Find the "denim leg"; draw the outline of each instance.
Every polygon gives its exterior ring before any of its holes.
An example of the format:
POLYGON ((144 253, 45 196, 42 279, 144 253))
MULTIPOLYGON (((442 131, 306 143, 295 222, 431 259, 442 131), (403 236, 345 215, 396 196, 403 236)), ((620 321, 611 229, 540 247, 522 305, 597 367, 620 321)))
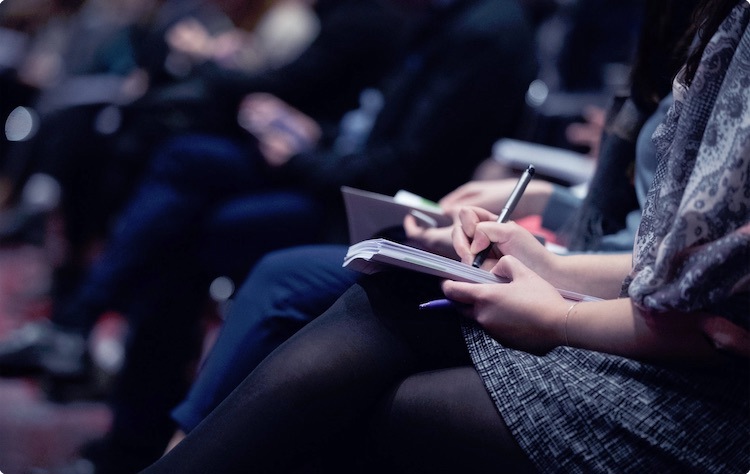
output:
POLYGON ((161 147, 154 156, 153 164, 146 178, 120 216, 102 257, 93 265, 70 305, 58 309, 53 319, 57 324, 87 331, 93 326, 100 312, 115 305, 118 297, 128 294, 142 278, 144 272, 157 271, 163 258, 186 253, 192 248, 203 220, 217 203, 243 192, 249 192, 263 187, 262 168, 256 151, 224 138, 198 135, 174 138, 161 147))
POLYGON ((265 357, 302 327, 327 309, 350 286, 357 280, 359 274, 341 267, 347 247, 335 245, 300 246, 298 247, 274 252, 262 258, 248 277, 233 301, 226 320, 214 346, 185 400, 173 412, 173 417, 184 431, 189 432, 233 390, 265 357))

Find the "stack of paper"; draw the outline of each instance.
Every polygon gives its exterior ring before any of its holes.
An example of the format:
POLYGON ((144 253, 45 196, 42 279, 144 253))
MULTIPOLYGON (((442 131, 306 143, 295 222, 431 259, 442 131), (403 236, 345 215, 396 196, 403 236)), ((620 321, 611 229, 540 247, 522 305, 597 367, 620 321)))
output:
POLYGON ((343 266, 368 274, 383 270, 388 265, 429 274, 452 280, 476 283, 500 283, 508 282, 485 270, 473 267, 458 261, 419 249, 384 239, 373 239, 363 241, 350 247, 345 258, 343 266))
MULTIPOLYGON (((343 266, 367 274, 372 274, 390 267, 396 267, 420 272, 451 280, 474 283, 506 283, 510 281, 497 276, 492 273, 446 257, 385 239, 371 239, 360 242, 349 247, 343 266)), ((600 299, 594 297, 562 289, 557 290, 564 298, 575 301, 596 301, 600 299)))

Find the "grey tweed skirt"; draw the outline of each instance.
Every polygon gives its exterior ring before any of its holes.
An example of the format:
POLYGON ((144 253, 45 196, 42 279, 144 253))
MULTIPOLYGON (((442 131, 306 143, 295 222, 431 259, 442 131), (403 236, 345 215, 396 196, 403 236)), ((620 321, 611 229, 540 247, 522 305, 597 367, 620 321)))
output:
POLYGON ((543 356, 506 348, 474 326, 468 325, 464 327, 464 336, 474 364, 501 415, 521 447, 543 473, 742 473, 750 473, 750 364, 743 360, 723 369, 697 370, 669 368, 596 352, 566 347, 558 348, 543 356))

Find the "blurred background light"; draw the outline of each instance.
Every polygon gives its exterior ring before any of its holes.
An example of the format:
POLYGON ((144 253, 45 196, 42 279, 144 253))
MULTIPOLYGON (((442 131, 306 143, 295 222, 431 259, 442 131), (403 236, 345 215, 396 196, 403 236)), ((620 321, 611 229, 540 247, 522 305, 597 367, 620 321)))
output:
POLYGON ((529 106, 534 107, 538 107, 542 105, 546 100, 549 94, 549 88, 545 82, 537 79, 530 84, 526 94, 526 101, 529 106))
POLYGON ((5 134, 8 141, 15 142, 28 140, 35 135, 39 125, 39 119, 37 114, 33 109, 20 106, 14 109, 8 116, 5 123, 5 134))

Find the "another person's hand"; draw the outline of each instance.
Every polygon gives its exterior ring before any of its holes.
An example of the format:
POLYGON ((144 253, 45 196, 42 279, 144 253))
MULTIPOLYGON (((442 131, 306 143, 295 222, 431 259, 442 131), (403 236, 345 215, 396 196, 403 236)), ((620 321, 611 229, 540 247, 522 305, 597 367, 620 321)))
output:
MULTIPOLYGON (((461 206, 475 206, 495 212, 500 212, 518 182, 518 178, 513 178, 494 180, 476 180, 465 183, 443 197, 439 202, 440 206, 448 213, 455 214, 461 206)), ((514 212, 514 218, 523 217, 534 214, 541 214, 548 201, 553 189, 551 184, 542 180, 536 180, 529 183, 514 212)))
POLYGON ((133 71, 126 76, 124 81, 121 86, 120 91, 123 100, 127 102, 132 102, 146 94, 149 91, 150 79, 148 72, 140 68, 133 71))
POLYGON ((203 24, 194 18, 187 18, 178 22, 167 31, 166 36, 166 41, 172 50, 188 57, 197 62, 205 61, 211 58, 214 53, 214 47, 213 38, 203 24))
POLYGON ((252 35, 240 29, 232 29, 232 30, 222 33, 214 37, 213 42, 212 60, 224 67, 229 68, 241 69, 241 65, 242 61, 239 57, 243 56, 246 50, 252 50, 252 35))
POLYGON ((491 270, 496 275, 509 279, 511 283, 483 284, 457 282, 448 280, 443 282, 442 286, 445 296, 451 300, 466 305, 462 311, 466 317, 474 320, 493 338, 506 345, 533 353, 544 353, 565 342, 565 315, 570 305, 553 286, 513 256, 503 256, 491 270))
POLYGON ((242 102, 238 115, 238 121, 241 126, 256 137, 258 141, 258 147, 269 166, 275 167, 284 165, 293 155, 313 148, 321 137, 321 130, 318 124, 311 118, 272 95, 263 93, 255 93, 247 96, 242 102))
POLYGON ((458 259, 452 243, 452 226, 440 227, 427 227, 420 225, 412 215, 407 215, 403 221, 403 225, 409 245, 427 250, 431 252, 451 258, 458 259))
POLYGON ((195 63, 199 63, 207 61, 213 61, 225 68, 240 68, 240 61, 239 57, 243 55, 245 51, 252 48, 252 35, 241 29, 235 28, 213 35, 208 31, 204 25, 194 18, 188 18, 177 23, 167 31, 166 40, 172 51, 182 55, 195 63))
POLYGON ((573 123, 568 126, 565 131, 566 138, 571 144, 586 147, 589 149, 588 155, 596 158, 599 154, 601 139, 605 124, 606 115, 606 111, 599 107, 591 105, 584 108, 583 115, 585 122, 581 123, 573 123))
POLYGON ((750 332, 743 328, 722 317, 714 315, 708 315, 702 319, 701 328, 711 342, 718 350, 745 357, 750 357, 750 332))

